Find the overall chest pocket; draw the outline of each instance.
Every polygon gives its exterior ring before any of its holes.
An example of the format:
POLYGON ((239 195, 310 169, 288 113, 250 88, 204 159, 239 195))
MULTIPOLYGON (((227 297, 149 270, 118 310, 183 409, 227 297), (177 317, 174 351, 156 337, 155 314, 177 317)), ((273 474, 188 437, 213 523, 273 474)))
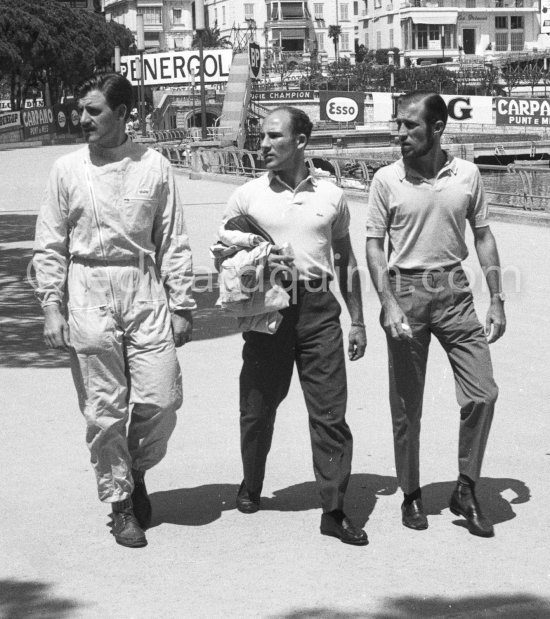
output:
POLYGON ((121 219, 125 229, 128 234, 133 235, 150 234, 158 203, 156 199, 145 198, 138 196, 127 196, 120 199, 120 209, 121 219))

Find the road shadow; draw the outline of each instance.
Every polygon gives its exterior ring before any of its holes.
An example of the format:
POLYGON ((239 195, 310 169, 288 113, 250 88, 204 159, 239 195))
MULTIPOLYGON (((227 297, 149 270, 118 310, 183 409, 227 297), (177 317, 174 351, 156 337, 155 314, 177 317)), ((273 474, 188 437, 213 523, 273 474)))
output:
MULTIPOLYGON (((395 477, 391 477, 372 474, 352 474, 346 494, 345 510, 347 515, 357 524, 363 527, 370 517, 380 496, 388 496, 395 493, 397 489, 397 482, 395 477)), ((318 488, 316 482, 305 482, 274 492, 272 497, 262 497, 262 509, 280 511, 301 511, 321 508, 318 488)))
POLYGON ((51 585, 37 581, 23 581, 12 579, 2 579, 0 583, 0 617, 8 619, 61 619, 65 617, 75 617, 77 608, 83 605, 74 600, 54 596, 51 591, 51 585))
POLYGON ((150 494, 153 514, 151 528, 164 523, 186 526, 203 526, 211 523, 220 518, 223 512, 235 508, 235 498, 240 484, 208 484, 200 486, 157 492, 150 494))
MULTIPOLYGON (((235 500, 239 484, 210 484, 191 488, 184 488, 152 493, 150 497, 153 509, 152 527, 165 523, 187 526, 203 526, 218 520, 224 511, 235 509, 235 500)), ((364 474, 351 475, 347 495, 346 512, 353 521, 364 526, 373 511, 379 497, 393 494, 397 488, 396 478, 392 477, 364 474)), ((265 511, 305 511, 321 508, 317 484, 312 481, 290 486, 274 492, 272 497, 261 497, 261 508, 265 511)))
POLYGON ((491 616, 501 619, 548 619, 550 615, 550 600, 541 597, 530 595, 487 595, 485 596, 453 597, 442 597, 410 596, 394 597, 381 603, 383 607, 380 611, 368 612, 340 610, 336 608, 322 607, 306 609, 296 609, 280 614, 267 615, 269 619, 424 619, 486 619, 491 616))
MULTIPOLYGON (((69 356, 67 352, 50 350, 45 345, 43 339, 43 317, 33 286, 33 272, 31 268, 32 250, 29 245, 34 237, 36 215, 10 215, 0 215, 0 243, 22 243, 26 246, 6 246, 0 250, 0 367, 17 367, 56 368, 69 367, 69 356)), ((195 280, 197 309, 194 313, 194 330, 193 339, 197 341, 218 338, 238 333, 236 319, 215 306, 219 293, 216 274, 210 276, 207 283, 201 273, 195 280)))
MULTIPOLYGON (((476 495, 483 509, 484 514, 496 525, 510 520, 516 517, 512 506, 528 502, 531 497, 529 487, 522 481, 509 478, 481 478, 476 486, 476 495), (504 495, 516 495, 509 500, 504 495)), ((456 485, 456 481, 432 483, 422 488, 423 505, 427 515, 438 515, 449 506, 449 500, 456 485)), ((466 522, 463 518, 452 521, 459 526, 466 526, 466 522)))

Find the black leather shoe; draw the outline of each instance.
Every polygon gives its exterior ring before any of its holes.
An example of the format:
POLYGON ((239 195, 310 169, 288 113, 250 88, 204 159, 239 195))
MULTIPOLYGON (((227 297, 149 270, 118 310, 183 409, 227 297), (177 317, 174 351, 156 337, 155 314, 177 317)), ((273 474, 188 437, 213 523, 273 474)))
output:
POLYGON ((409 502, 404 501, 401 507, 402 515, 402 524, 410 529, 419 530, 424 530, 428 528, 428 521, 423 509, 422 500, 419 498, 409 502))
POLYGON ((335 511, 322 514, 320 530, 321 534, 338 538, 341 542, 353 545, 363 546, 368 544, 368 538, 365 531, 354 526, 342 511, 336 509, 335 511))
POLYGON ((140 526, 133 512, 131 505, 121 508, 114 504, 111 516, 112 520, 112 527, 111 531, 117 543, 123 546, 133 548, 137 548, 146 546, 147 542, 144 531, 140 526))
POLYGON ((260 497, 251 495, 245 485, 245 483, 243 480, 239 489, 236 499, 236 506, 239 511, 246 514, 251 514, 259 511, 260 507, 260 497))
POLYGON ((475 495, 473 487, 459 482, 456 487, 451 497, 449 506, 452 513, 465 518, 469 532, 473 535, 484 537, 490 537, 494 536, 494 529, 492 524, 489 519, 482 514, 481 509, 475 495))
POLYGON ((134 514, 141 528, 145 530, 150 527, 152 516, 152 507, 143 478, 140 479, 142 480, 134 481, 134 489, 131 496, 132 500, 134 514))

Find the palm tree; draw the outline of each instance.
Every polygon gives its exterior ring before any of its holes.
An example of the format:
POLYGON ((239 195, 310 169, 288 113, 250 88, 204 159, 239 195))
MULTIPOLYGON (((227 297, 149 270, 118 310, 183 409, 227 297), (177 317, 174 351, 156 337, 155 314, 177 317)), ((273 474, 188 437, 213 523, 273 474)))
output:
POLYGON ((339 40, 341 32, 341 25, 329 25, 328 36, 333 40, 335 51, 335 56, 337 63, 339 59, 339 40))
POLYGON ((202 31, 197 31, 192 42, 192 47, 195 48, 199 46, 199 42, 198 37, 202 35, 202 39, 204 47, 209 48, 232 48, 232 43, 228 36, 220 36, 220 30, 216 24, 212 27, 207 27, 202 31))

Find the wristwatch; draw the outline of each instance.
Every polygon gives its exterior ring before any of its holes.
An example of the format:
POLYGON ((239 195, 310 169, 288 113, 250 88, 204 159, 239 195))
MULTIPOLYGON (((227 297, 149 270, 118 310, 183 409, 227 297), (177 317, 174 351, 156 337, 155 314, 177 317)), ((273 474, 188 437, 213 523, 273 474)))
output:
POLYGON ((505 293, 501 292, 491 295, 493 296, 491 297, 496 297, 502 302, 506 301, 506 297, 505 293))

